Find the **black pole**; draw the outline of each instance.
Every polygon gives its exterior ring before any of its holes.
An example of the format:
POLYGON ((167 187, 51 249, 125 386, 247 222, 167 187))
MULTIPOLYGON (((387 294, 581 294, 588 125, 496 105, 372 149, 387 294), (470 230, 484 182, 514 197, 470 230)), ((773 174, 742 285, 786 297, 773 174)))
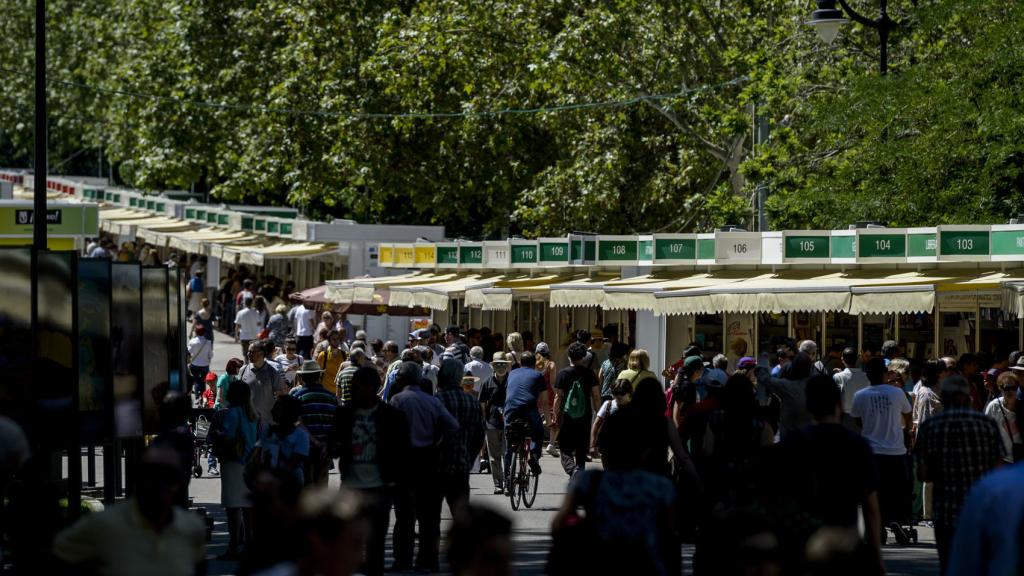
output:
POLYGON ((40 250, 47 248, 47 220, 46 216, 47 194, 46 182, 48 169, 47 146, 46 69, 45 12, 45 0, 36 0, 35 29, 35 80, 34 177, 33 245, 40 250))
POLYGON ((878 27, 880 42, 880 74, 886 77, 888 68, 888 43, 890 28, 892 22, 889 18, 887 12, 887 0, 880 0, 880 17, 879 22, 880 26, 878 27))

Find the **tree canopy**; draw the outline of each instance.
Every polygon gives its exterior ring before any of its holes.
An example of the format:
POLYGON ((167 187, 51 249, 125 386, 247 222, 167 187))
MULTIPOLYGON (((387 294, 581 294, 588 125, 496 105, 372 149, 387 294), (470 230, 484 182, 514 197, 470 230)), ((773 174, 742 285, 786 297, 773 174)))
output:
MULTIPOLYGON (((336 2, 321 0, 48 0, 48 56, 51 172, 94 173, 105 165, 125 184, 144 189, 197 187, 219 201, 291 204, 318 218, 344 217, 366 222, 445 224, 451 236, 558 235, 574 229, 612 234, 708 230, 727 223, 756 227, 752 200, 757 183, 769 187, 768 215, 772 228, 835 228, 866 218, 896 225, 1002 221, 1019 210, 1024 163, 1024 79, 1024 6, 992 0, 891 0, 890 13, 900 24, 890 41, 890 75, 877 73, 878 35, 868 27, 850 25, 827 47, 805 26, 814 2, 783 0, 613 0, 387 0, 336 2), (751 136, 757 114, 771 126, 771 141, 755 147, 751 136)), ((0 99, 0 166, 30 166, 32 144, 33 1, 0 0, 4 97, 0 99)), ((877 14, 876 2, 854 2, 867 15, 877 14)))

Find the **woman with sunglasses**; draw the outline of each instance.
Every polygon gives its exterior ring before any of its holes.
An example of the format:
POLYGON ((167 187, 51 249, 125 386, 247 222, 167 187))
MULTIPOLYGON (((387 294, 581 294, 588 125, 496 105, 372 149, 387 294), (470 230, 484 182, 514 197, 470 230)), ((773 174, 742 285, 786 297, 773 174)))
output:
POLYGON ((1008 463, 1012 463, 1024 460, 1024 440, 1019 429, 1016 413, 1018 402, 1017 394, 1020 386, 1020 382, 1017 375, 1012 372, 1004 372, 998 376, 996 383, 1000 395, 989 402, 984 413, 994 419, 998 425, 1005 450, 1004 461, 1008 463))

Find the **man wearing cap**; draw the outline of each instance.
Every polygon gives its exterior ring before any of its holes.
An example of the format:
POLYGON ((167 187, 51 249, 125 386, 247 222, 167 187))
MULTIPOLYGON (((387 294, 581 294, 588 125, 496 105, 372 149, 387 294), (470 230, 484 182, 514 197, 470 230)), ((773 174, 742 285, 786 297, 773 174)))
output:
POLYGON ((300 420, 310 434, 311 438, 310 456, 306 464, 305 476, 311 483, 326 485, 331 464, 327 452, 327 442, 333 428, 333 423, 338 404, 336 395, 325 388, 322 381, 323 370, 315 360, 305 360, 296 373, 296 383, 301 384, 290 393, 301 402, 300 420))
POLYGON ((480 386, 479 402, 484 416, 486 449, 489 460, 489 467, 494 485, 494 494, 502 494, 504 486, 503 462, 504 446, 504 407, 507 389, 507 379, 511 362, 505 359, 505 352, 494 352, 491 366, 493 371, 491 377, 480 386))
POLYGON ((202 395, 205 388, 205 378, 210 369, 213 353, 213 342, 205 337, 205 327, 200 324, 195 324, 195 337, 188 341, 187 348, 189 359, 189 372, 192 377, 193 392, 197 398, 202 395))
POLYGON ((558 438, 561 463, 565 472, 572 478, 577 472, 585 470, 586 460, 589 451, 591 426, 593 414, 600 405, 600 387, 593 369, 585 364, 589 357, 585 345, 578 341, 569 346, 567 352, 571 365, 558 372, 555 385, 555 397, 552 416, 554 423, 561 426, 558 438), (569 396, 577 388, 581 389, 583 394, 583 416, 576 418, 572 417, 567 413, 569 396))
POLYGON ((447 347, 445 351, 451 353, 453 357, 464 365, 470 362, 469 348, 464 342, 458 326, 451 325, 446 328, 445 335, 445 340, 447 347))
POLYGON ((953 534, 965 496, 975 482, 998 465, 1003 459, 1003 446, 997 425, 990 417, 971 409, 971 385, 961 376, 949 376, 940 383, 943 411, 926 420, 918 431, 913 452, 918 479, 924 482, 934 482, 934 505, 933 516, 936 544, 939 554, 941 574, 954 573, 946 571, 953 534))

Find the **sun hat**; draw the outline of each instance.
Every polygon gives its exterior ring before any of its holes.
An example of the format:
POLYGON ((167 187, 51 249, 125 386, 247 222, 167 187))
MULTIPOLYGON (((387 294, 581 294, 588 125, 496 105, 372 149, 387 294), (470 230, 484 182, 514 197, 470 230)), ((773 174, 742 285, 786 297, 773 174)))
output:
POLYGON ((296 373, 300 375, 307 374, 312 374, 319 373, 323 372, 323 371, 319 364, 314 360, 305 360, 298 371, 296 373))

